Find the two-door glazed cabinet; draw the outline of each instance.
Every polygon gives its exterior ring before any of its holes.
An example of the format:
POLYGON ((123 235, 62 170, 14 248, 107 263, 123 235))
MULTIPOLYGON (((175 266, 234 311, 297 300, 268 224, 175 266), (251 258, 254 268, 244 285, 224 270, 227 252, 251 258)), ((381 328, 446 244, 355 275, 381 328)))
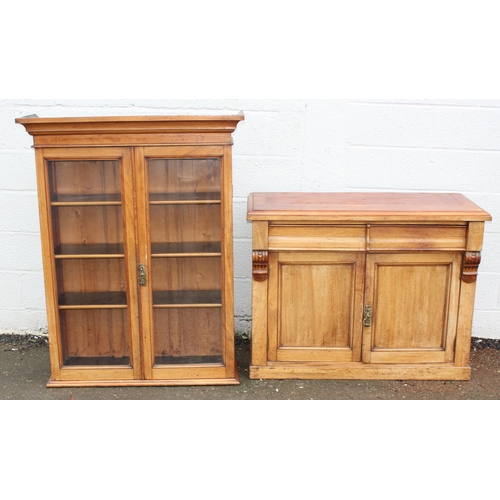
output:
POLYGON ((51 376, 47 386, 188 385, 239 384, 239 379, 234 352, 234 317, 232 207, 232 135, 244 114, 231 116, 161 116, 139 117, 61 118, 25 117, 16 120, 34 137, 50 347, 51 376))
POLYGON ((273 379, 445 379, 466 380, 470 378, 469 357, 476 282, 481 256, 485 221, 492 220, 489 214, 462 195, 446 193, 255 193, 249 196, 248 217, 253 227, 252 359, 250 369, 250 378, 273 379))

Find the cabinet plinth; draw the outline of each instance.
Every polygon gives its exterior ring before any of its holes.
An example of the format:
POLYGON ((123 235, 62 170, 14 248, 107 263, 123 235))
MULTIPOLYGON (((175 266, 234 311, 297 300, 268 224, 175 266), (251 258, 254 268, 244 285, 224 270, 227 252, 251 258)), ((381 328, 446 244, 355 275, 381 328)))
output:
POLYGON ((103 117, 99 118, 45 118, 31 117, 16 119, 34 137, 50 347, 51 377, 48 387, 66 387, 139 385, 238 385, 239 380, 234 351, 234 327, 232 213, 232 134, 242 119, 241 115, 228 116, 103 117))
POLYGON ((469 357, 476 282, 480 262, 485 222, 491 220, 491 215, 460 194, 372 193, 254 193, 249 196, 247 218, 253 225, 252 352, 250 374, 251 379, 365 379, 468 380, 470 376, 469 357))

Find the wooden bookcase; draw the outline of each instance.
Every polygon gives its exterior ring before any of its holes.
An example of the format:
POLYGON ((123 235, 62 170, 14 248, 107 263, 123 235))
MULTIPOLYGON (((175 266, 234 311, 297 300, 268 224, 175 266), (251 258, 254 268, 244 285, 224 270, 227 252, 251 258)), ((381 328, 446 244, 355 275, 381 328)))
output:
POLYGON ((490 215, 460 194, 338 193, 255 193, 249 196, 248 217, 253 227, 253 282, 251 379, 411 379, 466 380, 470 378, 469 357, 477 273, 480 262, 485 221, 492 220, 490 215))
POLYGON ((34 137, 36 160, 51 360, 51 377, 48 387, 80 386, 239 384, 234 352, 233 251, 232 230, 232 134, 244 116, 234 116, 180 116, 73 118, 47 118, 29 117, 16 120, 34 137))

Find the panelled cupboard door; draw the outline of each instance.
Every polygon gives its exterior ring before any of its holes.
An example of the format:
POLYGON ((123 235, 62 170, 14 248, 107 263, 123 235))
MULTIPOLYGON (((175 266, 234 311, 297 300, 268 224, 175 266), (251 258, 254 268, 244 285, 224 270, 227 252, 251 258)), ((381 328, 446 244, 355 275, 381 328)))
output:
POLYGON ((269 361, 350 362, 361 360, 361 344, 365 255, 361 253, 280 252, 270 254, 269 297, 269 361))
POLYGON ((365 307, 371 307, 371 318, 367 317, 364 328, 363 359, 364 363, 452 363, 454 359, 454 346, 456 337, 460 287, 460 277, 462 257, 460 253, 414 253, 412 254, 371 254, 367 256, 366 287, 365 307))
POLYGON ((132 151, 128 148, 51 148, 37 150, 37 162, 44 259, 49 329, 57 334, 52 336, 51 349, 52 381, 77 380, 129 380, 142 378, 137 314, 138 302, 135 272, 135 248, 134 199, 132 176, 132 151))
POLYGON ((232 344, 234 319, 231 281, 232 277, 232 227, 230 219, 232 198, 230 158, 223 146, 202 146, 190 147, 164 146, 136 148, 135 153, 137 184, 138 233, 141 316, 143 338, 145 378, 150 380, 185 379, 224 379, 234 375, 235 364, 232 344))

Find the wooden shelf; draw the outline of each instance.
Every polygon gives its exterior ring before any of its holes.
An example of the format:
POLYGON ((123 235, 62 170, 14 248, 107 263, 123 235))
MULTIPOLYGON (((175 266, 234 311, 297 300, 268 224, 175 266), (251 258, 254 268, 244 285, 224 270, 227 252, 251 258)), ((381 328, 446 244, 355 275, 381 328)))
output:
POLYGON ((66 292, 59 296, 59 305, 60 309, 103 309, 127 308, 127 297, 126 292, 66 292))
POLYGON ((65 244, 63 245, 58 245, 55 249, 55 258, 58 259, 92 258, 124 258, 124 244, 90 244, 86 245, 70 244, 65 244))
POLYGON ((52 197, 51 205, 56 207, 61 206, 112 206, 121 205, 121 194, 108 194, 86 195, 59 194, 52 197))
POLYGON ((151 249, 152 257, 216 257, 221 256, 221 242, 187 242, 183 243, 155 243, 151 244, 151 249))
POLYGON ((223 360, 222 356, 185 356, 181 357, 167 356, 155 356, 155 365, 179 365, 214 364, 221 365, 223 364, 223 360))
POLYGON ((150 205, 165 205, 172 204, 177 205, 200 204, 221 204, 221 192, 216 192, 214 193, 150 193, 150 205))
POLYGON ((119 357, 94 356, 92 357, 71 357, 67 358, 64 362, 64 366, 131 366, 130 357, 119 357))
POLYGON ((191 308, 214 307, 222 307, 222 294, 220 290, 196 290, 194 291, 188 290, 174 291, 159 291, 153 292, 153 308, 191 308))

